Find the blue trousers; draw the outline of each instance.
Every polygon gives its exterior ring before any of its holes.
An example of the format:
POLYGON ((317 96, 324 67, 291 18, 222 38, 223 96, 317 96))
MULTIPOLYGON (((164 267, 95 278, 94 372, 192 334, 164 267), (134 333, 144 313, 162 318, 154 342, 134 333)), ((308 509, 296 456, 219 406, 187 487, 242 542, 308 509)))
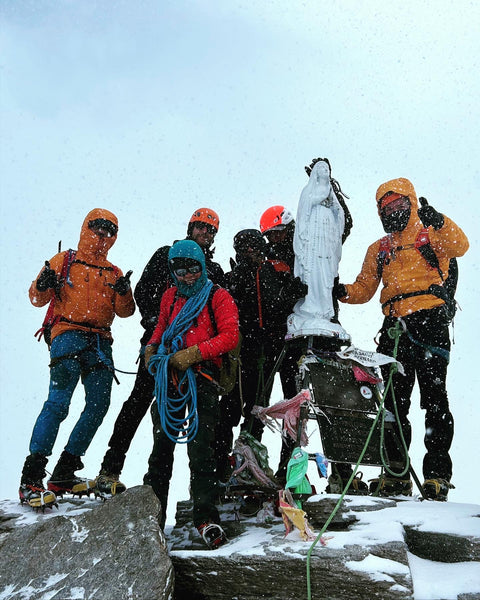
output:
POLYGON ((83 456, 102 422, 109 408, 113 374, 106 366, 106 362, 113 367, 111 342, 93 333, 77 331, 68 331, 54 338, 51 345, 50 383, 48 397, 35 423, 30 443, 30 453, 37 453, 47 456, 51 456, 61 422, 67 417, 72 396, 81 376, 85 391, 85 407, 71 433, 65 450, 74 456, 83 456), (97 350, 100 349, 101 359, 97 350))

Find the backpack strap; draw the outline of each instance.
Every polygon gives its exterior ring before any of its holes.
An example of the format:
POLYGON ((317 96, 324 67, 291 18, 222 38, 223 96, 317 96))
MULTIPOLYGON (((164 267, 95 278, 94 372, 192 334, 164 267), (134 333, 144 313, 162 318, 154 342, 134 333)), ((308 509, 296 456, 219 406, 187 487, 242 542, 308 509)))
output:
POLYGON ((377 276, 379 280, 382 278, 384 264, 389 264, 390 260, 391 246, 391 240, 389 235, 382 237, 379 243, 379 248, 377 256, 377 276))
MULTIPOLYGON (((391 306, 396 302, 411 297, 422 295, 433 295, 443 300, 447 306, 455 303, 454 299, 454 295, 458 278, 458 268, 456 259, 451 259, 449 265, 449 275, 446 280, 441 269, 437 255, 433 249, 430 241, 428 228, 422 228, 418 233, 415 241, 414 246, 426 261, 429 268, 437 270, 442 283, 442 285, 436 284, 431 284, 427 290, 420 290, 396 295, 381 305, 383 309, 387 306, 391 306), (450 268, 452 268, 451 278, 450 276, 450 268)), ((391 241, 389 236, 386 236, 380 240, 379 250, 377 258, 377 273, 381 279, 384 264, 388 264, 391 251, 391 241)), ((399 247, 398 250, 404 249, 404 247, 399 247)))
POLYGON ((74 287, 69 276, 71 264, 75 261, 76 254, 76 250, 69 249, 65 254, 60 275, 59 285, 49 304, 42 326, 34 335, 40 341, 44 335, 47 343, 50 347, 50 340, 46 338, 49 337, 52 328, 60 319, 60 315, 54 316, 54 310, 56 298, 60 298, 59 294, 61 288, 66 282, 70 287, 74 287))
POLYGON ((427 262, 430 268, 437 270, 442 281, 444 281, 444 276, 442 271, 441 271, 438 258, 433 249, 430 242, 428 228, 423 228, 418 234, 415 243, 415 247, 420 253, 427 262))
POLYGON ((213 309, 212 303, 213 297, 216 292, 220 287, 218 284, 214 284, 212 287, 206 303, 210 318, 212 326, 214 330, 214 336, 218 335, 218 330, 213 309))

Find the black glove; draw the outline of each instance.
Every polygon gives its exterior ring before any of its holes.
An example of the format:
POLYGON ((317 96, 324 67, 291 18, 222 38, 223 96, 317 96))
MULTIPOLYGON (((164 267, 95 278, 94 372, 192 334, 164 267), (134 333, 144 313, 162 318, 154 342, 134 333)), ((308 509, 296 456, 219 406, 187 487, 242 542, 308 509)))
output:
POLYGON ((300 277, 295 277, 292 281, 290 287, 290 292, 292 296, 296 299, 304 298, 308 293, 308 285, 301 281, 300 277))
POLYGON ((433 226, 434 229, 437 230, 443 227, 444 223, 444 216, 429 205, 427 199, 423 197, 419 197, 419 201, 422 207, 418 209, 418 215, 422 222, 425 227, 433 226))
POLYGON ((56 272, 50 268, 50 264, 46 260, 44 269, 38 278, 36 282, 36 287, 38 291, 43 292, 51 288, 56 289, 58 284, 56 272))
POLYGON ((333 295, 334 298, 338 300, 346 296, 347 296, 347 290, 344 284, 340 283, 335 283, 335 284, 332 291, 333 295))
POLYGON ((130 277, 133 271, 131 270, 125 274, 127 275, 118 278, 115 284, 111 286, 114 291, 121 296, 124 296, 130 290, 131 286, 130 281, 130 277))

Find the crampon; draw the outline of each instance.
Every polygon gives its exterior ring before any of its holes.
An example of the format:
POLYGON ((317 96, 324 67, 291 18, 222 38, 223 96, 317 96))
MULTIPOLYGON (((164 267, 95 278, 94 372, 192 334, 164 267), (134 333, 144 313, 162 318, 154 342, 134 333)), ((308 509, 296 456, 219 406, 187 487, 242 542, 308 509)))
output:
POLYGON ((63 497, 64 494, 70 494, 74 496, 82 497, 84 495, 90 496, 90 493, 95 493, 95 480, 76 477, 68 480, 49 480, 47 484, 48 490, 55 493, 57 495, 63 497))
POLYGON ((51 508, 54 506, 58 507, 55 494, 51 490, 46 490, 42 487, 28 484, 21 484, 19 490, 19 495, 21 504, 26 503, 35 510, 42 510, 43 513, 46 508, 51 508))
POLYGON ((102 474, 97 477, 95 484, 95 497, 99 497, 105 500, 124 492, 126 490, 126 486, 121 482, 119 481, 117 476, 102 474))
POLYGON ((224 531, 221 526, 215 523, 206 523, 201 525, 197 528, 202 538, 208 547, 213 550, 219 547, 228 541, 224 531))

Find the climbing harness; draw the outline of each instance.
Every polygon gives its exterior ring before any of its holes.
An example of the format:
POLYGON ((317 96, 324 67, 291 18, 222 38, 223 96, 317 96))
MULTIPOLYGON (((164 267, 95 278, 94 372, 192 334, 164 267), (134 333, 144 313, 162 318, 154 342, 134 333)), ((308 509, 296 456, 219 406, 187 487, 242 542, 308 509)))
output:
POLYGON ((390 264, 391 260, 394 260, 398 251, 415 249, 420 253, 427 263, 428 267, 437 271, 440 279, 441 284, 431 284, 428 289, 402 293, 395 295, 382 304, 382 309, 389 306, 391 311, 393 304, 398 301, 411 297, 422 295, 433 295, 443 300, 445 304, 445 314, 449 322, 454 318, 457 304, 454 297, 458 279, 458 264, 456 258, 450 259, 448 274, 446 278, 440 267, 439 260, 432 246, 430 241, 428 228, 422 228, 418 233, 414 243, 404 246, 393 247, 392 242, 391 235, 384 236, 379 243, 379 248, 377 256, 377 278, 380 280, 382 276, 384 265, 390 264))
POLYGON ((175 353, 183 348, 183 337, 192 324, 194 320, 206 305, 213 284, 209 279, 205 285, 197 294, 188 299, 180 311, 164 331, 157 353, 151 359, 148 366, 149 372, 153 375, 155 382, 154 394, 156 399, 162 429, 170 440, 176 443, 188 443, 194 439, 198 430, 197 393, 196 377, 192 367, 188 367, 179 380, 177 386, 177 393, 174 398, 169 395, 169 360, 175 353), (187 405, 189 406, 188 414, 184 416, 187 405))

